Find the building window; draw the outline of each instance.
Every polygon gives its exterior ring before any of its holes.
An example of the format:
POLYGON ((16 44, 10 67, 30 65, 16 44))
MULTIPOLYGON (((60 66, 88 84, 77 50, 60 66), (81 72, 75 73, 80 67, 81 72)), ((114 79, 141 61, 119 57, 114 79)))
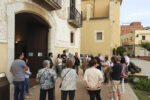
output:
POLYGON ((74 33, 71 32, 70 39, 70 41, 73 45, 74 41, 74 33))
POLYGON ((145 40, 146 37, 144 36, 142 36, 142 40, 145 40))
POLYGON ((97 40, 102 40, 103 39, 102 32, 97 32, 97 40))
POLYGON ((132 37, 131 36, 130 41, 132 41, 132 37))

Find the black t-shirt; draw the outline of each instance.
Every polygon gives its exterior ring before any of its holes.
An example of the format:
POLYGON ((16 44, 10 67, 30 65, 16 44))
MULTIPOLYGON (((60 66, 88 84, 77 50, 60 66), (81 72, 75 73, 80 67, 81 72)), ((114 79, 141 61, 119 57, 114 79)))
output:
POLYGON ((74 55, 75 61, 75 66, 79 66, 80 64, 80 60, 75 56, 74 55))
POLYGON ((122 68, 122 64, 121 63, 118 63, 114 64, 114 66, 112 68, 113 71, 111 75, 113 81, 114 80, 120 80, 121 76, 122 68))
POLYGON ((101 63, 97 63, 99 64, 96 68, 100 70, 101 70, 102 63, 101 65, 101 63))
POLYGON ((66 58, 67 58, 66 54, 62 54, 61 57, 63 59, 63 63, 66 63, 66 58))

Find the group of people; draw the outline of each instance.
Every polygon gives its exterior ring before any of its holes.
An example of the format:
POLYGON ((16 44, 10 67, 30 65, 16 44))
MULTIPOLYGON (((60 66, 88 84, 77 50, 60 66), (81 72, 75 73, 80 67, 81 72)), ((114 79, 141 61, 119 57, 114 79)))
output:
MULTIPOLYGON (((40 86, 40 96, 39 100, 46 100, 46 95, 48 92, 48 100, 54 100, 55 96, 55 84, 59 76, 61 79, 61 83, 59 87, 60 87, 61 91, 61 100, 67 100, 67 96, 69 95, 69 100, 74 100, 75 94, 75 92, 77 88, 76 84, 77 78, 79 71, 80 61, 82 62, 82 67, 84 75, 83 79, 87 88, 87 90, 89 94, 90 100, 101 100, 101 95, 100 95, 102 84, 104 83, 108 84, 110 80, 111 81, 114 100, 117 100, 117 96, 119 96, 119 100, 123 100, 121 98, 121 88, 120 81, 121 83, 121 78, 126 78, 128 77, 127 72, 127 67, 129 63, 129 59, 125 53, 124 53, 122 57, 121 56, 117 56, 111 57, 111 59, 107 56, 106 55, 104 59, 99 53, 97 57, 84 55, 83 59, 80 60, 80 57, 79 57, 77 52, 76 51, 75 55, 71 54, 67 55, 65 50, 64 52, 63 50, 63 54, 58 54, 56 61, 56 64, 54 64, 53 59, 53 53, 49 53, 48 57, 43 61, 43 68, 39 70, 37 74, 36 79, 40 86), (53 67, 54 65, 56 66, 56 70, 55 71, 53 67)), ((13 74, 13 81, 15 89, 14 96, 14 100, 24 100, 25 92, 25 88, 27 87, 25 84, 26 77, 22 75, 31 75, 31 72, 29 71, 29 67, 27 67, 27 61, 26 63, 23 61, 24 55, 23 53, 20 53, 19 58, 12 63, 11 70, 10 70, 13 74)))
MULTIPOLYGON (((109 83, 111 83, 112 90, 113 92, 113 97, 112 95, 113 100, 117 100, 118 97, 120 99, 118 100, 122 100, 121 97, 121 82, 125 80, 125 82, 128 82, 128 66, 130 62, 130 60, 126 53, 123 53, 121 57, 120 55, 118 56, 112 56, 110 59, 107 55, 103 58, 101 54, 98 54, 98 56, 94 57, 92 55, 88 57, 87 55, 84 55, 82 63, 82 67, 84 75, 84 79, 89 80, 87 81, 92 80, 93 83, 92 84, 94 83, 95 84, 99 82, 94 82, 94 81, 96 78, 96 74, 97 72, 92 70, 90 75, 90 71, 88 75, 87 76, 87 72, 90 70, 94 67, 90 68, 90 61, 94 60, 98 63, 97 64, 95 68, 95 70, 100 70, 101 74, 102 72, 101 78, 99 78, 100 80, 103 79, 103 82, 100 82, 107 85, 109 83), (91 77, 93 78, 86 79, 86 76, 91 77)), ((97 100, 102 100, 98 98, 101 96, 97 97, 96 90, 95 92, 95 96, 94 98, 93 94, 89 97, 92 98, 89 100, 95 100, 95 98, 96 96, 97 100)), ((100 90, 99 89, 98 94, 100 94, 100 90)), ((86 85, 89 87, 89 84, 86 85)), ((89 93, 90 95, 90 92, 89 93)))

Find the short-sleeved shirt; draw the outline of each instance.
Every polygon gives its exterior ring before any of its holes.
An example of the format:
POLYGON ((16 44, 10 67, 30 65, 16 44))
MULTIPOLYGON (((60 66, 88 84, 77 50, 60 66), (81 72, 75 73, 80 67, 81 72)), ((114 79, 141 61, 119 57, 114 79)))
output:
POLYGON ((122 64, 121 63, 118 63, 114 64, 114 66, 112 68, 113 71, 111 75, 112 79, 112 80, 116 80, 116 81, 120 80, 122 71, 122 64))
MULTIPOLYGON (((96 68, 93 67, 88 69, 85 71, 84 78, 84 80, 88 82, 89 83, 91 87, 95 87, 97 85, 99 81, 103 81, 103 76, 101 71, 96 68)), ((100 89, 99 87, 98 89, 100 89)))
POLYGON ((18 59, 14 61, 11 66, 13 71, 13 81, 24 81, 25 79, 25 72, 24 67, 25 69, 26 65, 24 61, 20 59, 18 59))
POLYGON ((68 57, 67 56, 66 54, 62 54, 61 57, 63 59, 63 63, 66 63, 66 60, 64 60, 68 57))
POLYGON ((38 83, 39 81, 41 89, 45 90, 49 89, 54 88, 55 83, 57 76, 56 77, 56 72, 52 69, 48 68, 50 69, 42 68, 44 69, 40 69, 37 74, 36 79, 38 83))

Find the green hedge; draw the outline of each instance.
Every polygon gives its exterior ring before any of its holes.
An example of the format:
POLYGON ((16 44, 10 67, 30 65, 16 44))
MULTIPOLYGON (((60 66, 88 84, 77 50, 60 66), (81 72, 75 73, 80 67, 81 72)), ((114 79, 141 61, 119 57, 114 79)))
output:
POLYGON ((148 91, 150 92, 150 79, 140 79, 134 84, 134 88, 137 89, 141 90, 148 91))

